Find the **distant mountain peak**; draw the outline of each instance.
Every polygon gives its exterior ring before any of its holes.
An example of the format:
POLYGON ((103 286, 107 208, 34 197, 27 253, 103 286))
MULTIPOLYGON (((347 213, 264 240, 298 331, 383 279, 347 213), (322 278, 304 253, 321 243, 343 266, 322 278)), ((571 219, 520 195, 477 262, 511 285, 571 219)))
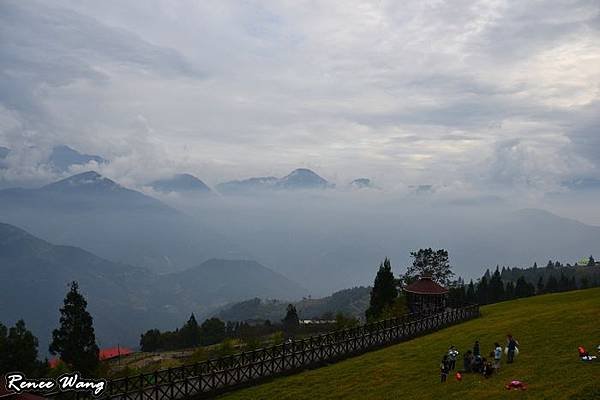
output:
POLYGON ((101 175, 95 171, 89 171, 74 175, 59 181, 44 186, 44 189, 59 190, 85 189, 108 190, 113 190, 122 188, 119 184, 101 175))
POLYGON ((306 168, 299 168, 296 169, 286 176, 280 179, 277 184, 279 187, 290 188, 324 188, 333 186, 329 182, 311 170, 306 168))
POLYGON ((258 191, 268 189, 315 189, 330 188, 335 186, 311 170, 306 168, 299 168, 294 170, 283 178, 277 178, 272 176, 262 177, 255 177, 242 180, 236 180, 223 183, 217 185, 217 189, 223 193, 230 193, 254 191, 258 191))
POLYGON ((170 178, 153 181, 150 185, 155 190, 162 192, 187 192, 210 193, 211 189, 201 180, 191 174, 184 173, 180 174, 177 174, 170 178))

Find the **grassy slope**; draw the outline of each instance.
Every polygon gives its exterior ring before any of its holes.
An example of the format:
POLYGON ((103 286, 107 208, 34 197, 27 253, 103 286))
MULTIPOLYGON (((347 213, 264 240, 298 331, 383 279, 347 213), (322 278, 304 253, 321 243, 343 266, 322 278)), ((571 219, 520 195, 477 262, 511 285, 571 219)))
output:
MULTIPOLYGON (((287 377, 278 378, 262 385, 230 393, 219 398, 227 399, 412 399, 572 399, 600 399, 600 360, 586 365, 577 358, 577 345, 584 345, 590 351, 600 344, 600 288, 533 297, 483 307, 481 318, 419 338, 322 368, 287 377), (520 342, 521 353, 513 365, 503 363, 500 373, 487 380, 477 375, 465 374, 462 382, 458 382, 452 377, 444 384, 439 383, 438 367, 442 356, 450 344, 456 345, 462 354, 479 338, 482 345, 482 353, 489 353, 495 341, 504 344, 507 332, 512 332, 520 342), (514 378, 528 383, 529 387, 525 392, 507 391, 503 385, 514 378)), ((461 358, 456 367, 463 365, 461 358)))

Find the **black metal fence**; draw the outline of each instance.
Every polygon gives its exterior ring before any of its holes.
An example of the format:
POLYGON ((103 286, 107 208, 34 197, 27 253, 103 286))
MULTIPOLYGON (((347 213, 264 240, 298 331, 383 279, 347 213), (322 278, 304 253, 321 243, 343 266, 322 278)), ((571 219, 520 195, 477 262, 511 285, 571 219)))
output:
MULTIPOLYGON (((122 378, 109 381, 106 389, 99 399, 144 400, 169 400, 210 397, 237 387, 254 384, 262 380, 280 375, 289 374, 331 363, 450 326, 479 316, 479 305, 464 305, 438 313, 427 315, 410 314, 400 317, 367 324, 352 328, 334 331, 304 339, 180 367, 122 378)), ((85 399, 92 397, 83 393, 70 393, 70 398, 85 399)), ((68 393, 58 393, 47 397, 54 398, 67 397, 68 393)))

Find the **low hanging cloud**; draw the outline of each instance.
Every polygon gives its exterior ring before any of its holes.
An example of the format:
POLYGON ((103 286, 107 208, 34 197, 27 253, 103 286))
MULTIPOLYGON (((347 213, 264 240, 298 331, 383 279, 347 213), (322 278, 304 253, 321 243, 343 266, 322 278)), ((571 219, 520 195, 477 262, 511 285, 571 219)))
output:
POLYGON ((14 149, 9 169, 0 171, 1 178, 13 182, 53 179, 52 173, 42 166, 44 156, 54 144, 63 144, 113 160, 100 170, 110 176, 133 186, 176 172, 190 172, 211 183, 257 175, 284 175, 295 167, 311 167, 330 179, 345 182, 365 175, 388 187, 431 184, 482 193, 491 191, 546 192, 557 190, 564 180, 600 177, 599 129, 600 43, 600 5, 595 1, 533 3, 494 1, 423 2, 365 1, 343 2, 172 2, 167 0, 86 2, 63 0, 52 2, 7 0, 0 3, 0 145, 14 149))

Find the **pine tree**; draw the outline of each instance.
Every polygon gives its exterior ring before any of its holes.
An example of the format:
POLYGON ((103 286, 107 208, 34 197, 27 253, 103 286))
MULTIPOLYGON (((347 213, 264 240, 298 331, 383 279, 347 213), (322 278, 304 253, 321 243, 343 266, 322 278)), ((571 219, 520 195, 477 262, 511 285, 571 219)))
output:
POLYGON ((587 289, 589 286, 589 279, 585 276, 581 278, 580 283, 580 288, 583 289, 587 289))
POLYGON ((94 371, 99 362, 98 356, 99 350, 96 342, 93 324, 93 319, 86 309, 88 303, 79 291, 77 282, 72 282, 69 291, 64 300, 64 305, 60 310, 61 315, 60 320, 60 328, 53 331, 53 340, 49 348, 50 353, 54 355, 59 354, 61 359, 68 365, 83 374, 88 374, 94 371))
POLYGON ((537 270, 538 266, 537 267, 537 262, 534 262, 533 269, 536 270, 537 270))
POLYGON ((42 372, 43 364, 37 360, 38 354, 38 339, 27 329, 24 320, 18 320, 14 327, 8 328, 0 323, 0 374, 15 371, 23 372, 26 375, 32 376, 42 372))
POLYGON ((554 275, 550 275, 547 282, 546 283, 545 288, 546 286, 546 292, 551 293, 557 292, 559 288, 558 282, 554 275))
POLYGON ((474 284, 472 279, 470 282, 467 288, 466 295, 466 301, 470 303, 474 303, 477 301, 476 296, 474 284))
POLYGON ((530 288, 523 275, 519 277, 516 283, 515 290, 515 297, 520 298, 524 297, 528 297, 530 294, 530 288))
POLYGON ((492 276, 489 283, 489 296, 490 296, 488 300, 490 303, 497 302, 504 300, 504 287, 499 270, 499 267, 497 266, 495 271, 492 276))
POLYGON ((590 266, 594 266, 595 264, 595 260, 591 254, 588 260, 588 264, 586 265, 590 266))
POLYGON ((509 300, 515 298, 515 289, 514 285, 512 281, 508 281, 510 282, 507 282, 505 290, 505 299, 509 300))
POLYGON ((477 297, 479 304, 488 304, 489 298, 487 279, 485 275, 480 279, 478 286, 477 284, 477 297))
POLYGON ((542 294, 544 291, 544 285, 543 276, 540 276, 538 280, 537 287, 537 294, 542 294))
POLYGON ((141 335, 140 342, 140 348, 142 352, 152 352, 158 350, 162 348, 162 337, 161 332, 157 329, 152 329, 141 335))
POLYGON ((575 277, 576 276, 572 276, 569 282, 569 290, 577 290, 577 285, 575 277))
POLYGON ((181 328, 180 332, 182 344, 185 347, 194 347, 200 344, 200 328, 197 322, 193 313, 192 313, 185 325, 181 328))
POLYGON ((287 307, 286 315, 282 321, 285 331, 292 332, 296 330, 299 326, 299 318, 295 306, 290 303, 287 307))
POLYGON ((217 318, 213 317, 206 320, 202 323, 201 328, 201 336, 200 341, 202 345, 210 345, 222 342, 226 337, 226 327, 224 322, 217 318))
POLYGON ((391 307, 394 303, 398 295, 396 284, 389 259, 386 258, 380 266, 376 276, 372 290, 371 290, 369 307, 366 311, 366 318, 370 321, 380 318, 383 311, 386 307, 391 307))
POLYGON ((560 278, 558 284, 558 290, 561 291, 565 291, 569 290, 569 281, 567 277, 561 272, 560 278))

